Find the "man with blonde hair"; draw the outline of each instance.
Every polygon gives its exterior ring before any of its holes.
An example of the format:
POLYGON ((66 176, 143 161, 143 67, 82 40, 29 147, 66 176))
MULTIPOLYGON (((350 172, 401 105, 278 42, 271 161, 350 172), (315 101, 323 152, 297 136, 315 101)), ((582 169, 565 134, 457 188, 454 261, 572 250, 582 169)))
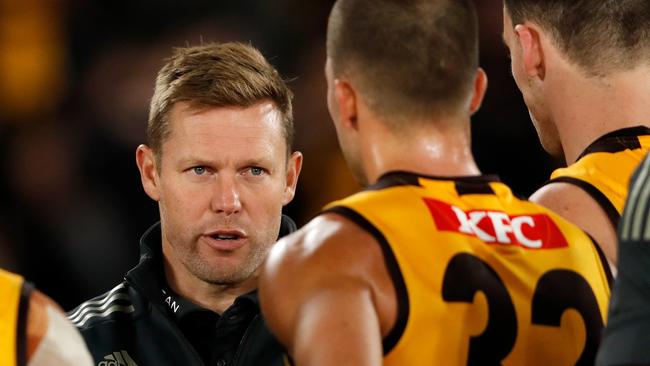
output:
POLYGON ((295 224, 282 213, 282 207, 293 199, 303 156, 292 150, 293 124, 291 94, 284 80, 255 48, 238 43, 223 43, 177 49, 158 74, 150 111, 148 130, 148 144, 137 147, 136 160, 145 192, 159 205, 160 222, 152 226, 142 237, 140 263, 126 275, 125 281, 104 295, 84 303, 68 315, 81 331, 98 365, 256 365, 280 366, 284 363, 283 351, 267 329, 260 314, 256 290, 258 270, 267 253, 278 237, 295 230, 295 224))

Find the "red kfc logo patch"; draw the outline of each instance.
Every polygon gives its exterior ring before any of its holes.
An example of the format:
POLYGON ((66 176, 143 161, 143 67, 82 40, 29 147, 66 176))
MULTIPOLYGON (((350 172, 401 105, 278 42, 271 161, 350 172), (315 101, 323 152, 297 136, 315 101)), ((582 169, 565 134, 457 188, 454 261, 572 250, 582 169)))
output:
POLYGON ((544 214, 510 216, 503 211, 478 210, 464 211, 460 208, 441 201, 425 198, 424 200, 432 215, 436 226, 439 231, 455 232, 475 237, 488 244, 515 245, 528 249, 547 249, 568 247, 568 243, 560 230, 550 217, 544 214))

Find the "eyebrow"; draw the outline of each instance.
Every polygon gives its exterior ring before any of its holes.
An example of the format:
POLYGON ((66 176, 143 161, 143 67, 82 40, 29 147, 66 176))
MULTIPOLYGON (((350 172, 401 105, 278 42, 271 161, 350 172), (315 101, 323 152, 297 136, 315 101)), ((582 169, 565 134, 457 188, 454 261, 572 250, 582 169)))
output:
POLYGON ((261 157, 263 158, 256 158, 245 160, 244 161, 242 165, 245 166, 261 166, 270 167, 274 164, 272 164, 272 159, 269 159, 265 157, 261 157))
POLYGON ((179 158, 179 163, 182 165, 204 165, 206 166, 213 165, 214 162, 201 158, 194 156, 187 156, 180 159, 179 158))
MULTIPOLYGON (((200 158, 195 156, 188 156, 180 159, 180 163, 184 165, 197 165, 214 166, 219 165, 217 162, 209 159, 200 158)), ((247 167, 252 166, 262 166, 269 167, 273 165, 272 159, 265 157, 261 157, 259 158, 252 158, 244 160, 238 165, 247 167)))

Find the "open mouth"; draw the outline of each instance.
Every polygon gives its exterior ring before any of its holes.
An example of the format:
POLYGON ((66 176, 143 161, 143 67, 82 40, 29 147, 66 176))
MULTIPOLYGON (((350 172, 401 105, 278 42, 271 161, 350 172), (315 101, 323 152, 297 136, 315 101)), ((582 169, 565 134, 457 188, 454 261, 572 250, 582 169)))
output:
POLYGON ((230 229, 226 230, 222 229, 220 230, 215 230, 211 232, 206 233, 205 235, 217 241, 235 241, 247 238, 244 232, 236 229, 230 229))
POLYGON ((245 232, 237 229, 216 229, 218 230, 211 231, 204 234, 204 238, 208 239, 204 242, 215 250, 228 252, 236 250, 247 244, 247 236, 245 232))
POLYGON ((210 235, 210 237, 216 240, 222 240, 226 241, 237 240, 242 238, 242 236, 237 234, 212 234, 214 235, 210 235))

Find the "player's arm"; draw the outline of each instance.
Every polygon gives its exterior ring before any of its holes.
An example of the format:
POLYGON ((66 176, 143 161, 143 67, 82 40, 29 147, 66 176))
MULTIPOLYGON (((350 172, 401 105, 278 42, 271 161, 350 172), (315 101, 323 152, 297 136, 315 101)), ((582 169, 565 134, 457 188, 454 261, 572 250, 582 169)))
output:
POLYGON ((383 257, 379 246, 370 235, 345 219, 333 214, 328 214, 319 217, 302 230, 278 243, 273 249, 266 261, 260 283, 260 291, 262 310, 271 329, 287 348, 298 366, 326 366, 336 365, 375 366, 382 364, 382 334, 391 326, 389 316, 381 316, 376 301, 382 301, 382 290, 378 290, 378 283, 384 280, 383 257))
POLYGON ((27 366, 52 366, 93 365, 92 360, 85 343, 75 327, 71 324, 59 306, 51 299, 37 290, 33 290, 29 299, 26 330, 27 344, 27 366))
POLYGON ((609 262, 612 272, 615 273, 615 266, 617 262, 617 245, 616 232, 611 223, 606 213, 603 209, 589 194, 579 187, 572 184, 556 182, 544 186, 534 193, 530 198, 530 200, 554 211, 564 218, 578 226, 594 238, 601 248, 609 262))

